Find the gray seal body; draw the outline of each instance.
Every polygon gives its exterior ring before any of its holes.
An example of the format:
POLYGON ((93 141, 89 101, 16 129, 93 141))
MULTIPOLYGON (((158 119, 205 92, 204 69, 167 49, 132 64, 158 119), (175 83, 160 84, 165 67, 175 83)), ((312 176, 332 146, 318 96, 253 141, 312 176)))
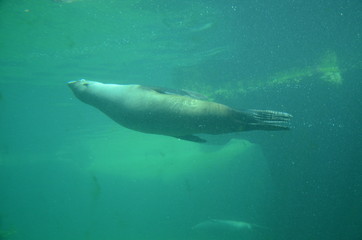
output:
POLYGON ((281 130, 290 129, 287 125, 291 117, 289 114, 267 110, 252 110, 240 111, 218 103, 202 100, 197 98, 190 94, 172 93, 169 89, 153 88, 137 85, 105 84, 98 82, 83 80, 68 82, 69 86, 77 98, 84 102, 97 108, 121 125, 127 128, 146 133, 165 135, 196 142, 206 142, 193 134, 220 134, 252 130, 281 130))
POLYGON ((199 223, 192 228, 193 232, 198 235, 205 239, 248 239, 254 239, 268 233, 271 229, 261 226, 241 221, 226 220, 220 219, 210 219, 199 223))

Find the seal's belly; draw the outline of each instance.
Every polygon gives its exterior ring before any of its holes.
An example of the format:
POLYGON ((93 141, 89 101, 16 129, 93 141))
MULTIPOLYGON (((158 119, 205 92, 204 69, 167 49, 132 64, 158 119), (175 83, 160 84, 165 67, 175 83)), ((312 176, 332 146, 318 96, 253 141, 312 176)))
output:
POLYGON ((200 133, 215 134, 219 134, 232 131, 233 126, 232 122, 233 120, 230 116, 230 111, 233 111, 229 107, 219 104, 195 99, 185 96, 180 96, 161 94, 155 95, 153 92, 151 97, 146 94, 139 99, 131 99, 127 102, 123 101, 122 104, 116 103, 105 113, 118 123, 128 128, 142 132, 159 134, 173 136, 182 136, 200 133))

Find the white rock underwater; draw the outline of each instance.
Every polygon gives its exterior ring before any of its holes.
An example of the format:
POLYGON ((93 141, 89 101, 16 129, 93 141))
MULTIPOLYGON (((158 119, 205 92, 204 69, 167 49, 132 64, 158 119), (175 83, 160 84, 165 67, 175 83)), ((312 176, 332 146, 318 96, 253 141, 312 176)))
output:
POLYGON ((206 172, 221 172, 223 168, 227 168, 232 162, 239 161, 247 165, 253 160, 248 154, 259 154, 259 147, 245 140, 238 139, 234 139, 222 146, 193 144, 194 143, 166 137, 141 133, 123 128, 111 128, 112 132, 107 133, 83 140, 80 144, 84 145, 91 157, 89 164, 89 169, 93 172, 98 172, 107 174, 118 175, 135 179, 153 178, 165 180, 179 178, 189 174, 202 174, 206 172))

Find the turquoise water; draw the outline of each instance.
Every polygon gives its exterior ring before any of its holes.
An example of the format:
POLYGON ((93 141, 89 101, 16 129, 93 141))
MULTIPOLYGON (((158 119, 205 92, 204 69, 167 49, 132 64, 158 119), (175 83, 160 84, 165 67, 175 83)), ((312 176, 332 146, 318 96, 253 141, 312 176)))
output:
POLYGON ((266 1, 108 0, 53 1, 49 0, 0 0, 0 239, 23 240, 109 240, 118 239, 131 240, 278 239, 316 239, 357 240, 362 238, 362 178, 361 123, 362 109, 361 90, 362 62, 362 5, 359 0, 341 1, 266 1), (162 136, 139 133, 119 126, 97 110, 82 103, 74 97, 65 83, 83 78, 106 83, 128 84, 133 83, 197 91, 215 101, 237 108, 270 109, 288 112, 294 115, 291 132, 249 132, 213 137, 210 144, 198 144, 162 136), (198 231, 195 226, 211 219, 240 221, 263 226, 234 234, 209 228, 198 231))

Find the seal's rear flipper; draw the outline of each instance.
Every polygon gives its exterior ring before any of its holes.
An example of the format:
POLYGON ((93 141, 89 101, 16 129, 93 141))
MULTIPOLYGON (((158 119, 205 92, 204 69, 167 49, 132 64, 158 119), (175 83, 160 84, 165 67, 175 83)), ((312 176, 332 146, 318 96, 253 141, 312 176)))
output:
POLYGON ((251 109, 253 110, 246 110, 238 113, 243 115, 239 116, 245 121, 244 131, 253 130, 290 130, 290 121, 293 115, 284 112, 280 112, 268 110, 257 110, 251 109))
POLYGON ((176 138, 184 140, 189 141, 200 143, 204 143, 207 142, 207 141, 197 136, 191 135, 188 135, 184 136, 180 136, 176 137, 176 138))

